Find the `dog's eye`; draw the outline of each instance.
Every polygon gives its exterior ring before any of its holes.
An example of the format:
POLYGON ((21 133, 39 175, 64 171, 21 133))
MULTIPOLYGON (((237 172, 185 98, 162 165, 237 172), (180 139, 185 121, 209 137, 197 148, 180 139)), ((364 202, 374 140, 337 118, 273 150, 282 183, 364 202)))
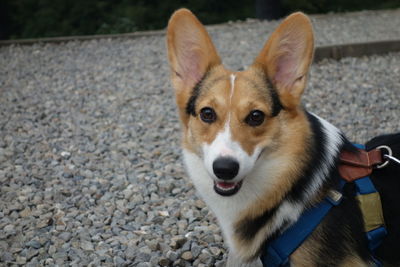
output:
POLYGON ((200 112, 200 116, 201 120, 207 123, 212 123, 217 120, 216 119, 217 117, 215 112, 212 108, 208 107, 204 107, 206 108, 202 108, 200 112))
POLYGON ((257 126, 261 125, 263 123, 265 116, 265 115, 262 111, 258 110, 252 110, 245 119, 245 122, 249 125, 254 127, 257 126))

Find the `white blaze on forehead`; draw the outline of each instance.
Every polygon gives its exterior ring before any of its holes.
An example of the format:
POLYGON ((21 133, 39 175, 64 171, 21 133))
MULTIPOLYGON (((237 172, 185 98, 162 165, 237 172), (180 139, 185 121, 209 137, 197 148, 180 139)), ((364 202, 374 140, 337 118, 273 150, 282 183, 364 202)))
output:
MULTIPOLYGON (((234 92, 234 86, 236 78, 236 75, 232 74, 230 76, 230 84, 231 86, 230 91, 229 106, 231 106, 232 99, 234 92)), ((231 124, 230 123, 231 114, 231 110, 228 110, 228 114, 227 125, 231 124)))
POLYGON ((215 160, 221 157, 230 157, 236 160, 239 164, 239 172, 237 176, 233 181, 238 181, 242 179, 252 170, 257 159, 262 149, 256 148, 253 153, 254 154, 249 155, 242 147, 239 142, 233 141, 230 126, 230 120, 232 111, 231 102, 235 89, 235 85, 236 75, 232 74, 230 76, 230 94, 229 105, 228 116, 224 127, 222 131, 218 133, 216 137, 211 144, 203 144, 202 148, 203 150, 203 158, 206 169, 211 177, 214 179, 219 179, 214 175, 213 168, 213 164, 215 160))
POLYGON ((234 92, 234 84, 236 79, 236 75, 232 74, 231 73, 230 78, 231 89, 230 94, 230 100, 231 102, 234 92))

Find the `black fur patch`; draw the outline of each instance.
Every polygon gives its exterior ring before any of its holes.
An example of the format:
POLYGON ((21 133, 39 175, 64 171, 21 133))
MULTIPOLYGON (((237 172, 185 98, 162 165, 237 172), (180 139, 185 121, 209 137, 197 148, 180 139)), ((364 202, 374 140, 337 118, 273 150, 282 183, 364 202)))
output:
POLYGON ((189 115, 196 116, 196 112, 195 108, 196 104, 196 101, 200 93, 200 90, 203 82, 208 74, 208 71, 193 88, 192 91, 192 93, 187 103, 186 108, 186 113, 189 115))
MULTIPOLYGON (((306 205, 308 201, 306 198, 306 191, 314 180, 310 179, 313 175, 324 162, 330 160, 325 158, 326 156, 326 136, 323 131, 323 127, 318 119, 311 114, 307 113, 310 124, 314 135, 309 142, 308 149, 305 153, 309 158, 308 163, 303 173, 287 194, 285 198, 281 201, 300 202, 306 205)), ((256 218, 244 220, 237 225, 236 232, 242 238, 245 240, 251 240, 258 232, 276 213, 281 204, 279 204, 272 209, 266 211, 256 218)), ((329 177, 324 181, 325 183, 324 188, 337 184, 338 180, 337 170, 334 163, 331 169, 329 177)), ((279 230, 284 229, 283 224, 279 230)))
MULTIPOLYGON (((315 117, 309 113, 307 113, 308 119, 311 125, 312 131, 314 135, 312 142, 314 143, 309 148, 308 155, 311 155, 311 160, 309 161, 305 171, 304 171, 302 176, 297 181, 288 195, 288 199, 291 201, 296 201, 305 202, 306 193, 306 189, 310 187, 312 182, 313 182, 310 178, 320 167, 322 163, 331 160, 326 158, 327 157, 326 148, 327 142, 326 135, 323 131, 323 128, 320 121, 315 117)), ((339 182, 340 178, 337 167, 336 167, 339 162, 339 157, 337 157, 330 170, 327 176, 323 186, 322 191, 336 186, 339 182)), ((347 150, 347 151, 356 153, 357 149, 343 136, 341 136, 343 142, 337 151, 347 150)))
POLYGON ((272 111, 271 115, 274 117, 278 115, 283 108, 284 108, 280 101, 279 96, 276 89, 268 78, 269 77, 265 76, 265 80, 267 84, 271 98, 272 102, 272 111))
POLYGON ((318 236, 313 236, 313 237, 317 244, 316 251, 315 265, 326 267, 340 265, 341 261, 345 260, 349 254, 357 254, 365 261, 369 261, 371 260, 368 249, 366 245, 367 240, 364 231, 364 225, 361 212, 358 205, 357 201, 354 196, 355 192, 354 184, 347 184, 343 190, 343 199, 339 206, 333 207, 324 219, 320 225, 321 229, 318 236))
POLYGON ((313 181, 310 179, 317 170, 325 160, 326 152, 326 148, 325 150, 327 140, 320 121, 315 117, 307 112, 308 119, 310 123, 313 134, 314 135, 309 142, 311 143, 307 146, 308 150, 304 153, 310 158, 304 172, 294 185, 286 197, 291 201, 304 201, 306 190, 310 185, 313 181))
POLYGON ((253 219, 247 219, 241 222, 236 229, 236 233, 237 233, 245 240, 251 240, 257 233, 265 224, 276 212, 279 206, 276 206, 270 210, 265 211, 264 213, 257 217, 253 219))

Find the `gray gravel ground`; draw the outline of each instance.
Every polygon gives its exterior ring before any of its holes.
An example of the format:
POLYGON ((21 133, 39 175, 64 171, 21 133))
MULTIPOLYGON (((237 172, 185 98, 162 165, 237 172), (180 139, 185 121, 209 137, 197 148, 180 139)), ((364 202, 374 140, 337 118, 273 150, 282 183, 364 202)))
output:
MULTIPOLYGON (((213 216, 203 202, 197 198, 193 187, 186 177, 181 163, 179 143, 180 132, 166 60, 164 37, 145 37, 147 38, 103 40, 27 46, 0 47, 0 265, 53 266, 126 266, 223 266, 226 259, 226 250, 218 227, 213 216)), ((400 130, 400 52, 385 55, 359 58, 346 58, 339 61, 325 60, 313 66, 304 102, 309 109, 337 125, 354 141, 363 142, 376 135, 400 130)), ((356 35, 363 38, 394 39, 400 36, 400 11, 396 10, 339 15, 314 16, 317 44, 342 43, 346 40, 357 40, 356 35)), ((250 21, 245 23, 229 24, 212 28, 212 34, 224 60, 232 68, 239 69, 251 62, 276 23, 250 21)))

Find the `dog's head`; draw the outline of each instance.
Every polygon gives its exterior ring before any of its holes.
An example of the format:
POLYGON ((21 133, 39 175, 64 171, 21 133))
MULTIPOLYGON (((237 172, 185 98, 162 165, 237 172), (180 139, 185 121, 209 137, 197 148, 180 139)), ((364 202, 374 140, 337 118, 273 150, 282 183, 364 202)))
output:
POLYGON ((246 71, 236 72, 228 70, 223 66, 215 48, 206 30, 196 17, 188 9, 180 9, 174 13, 169 22, 167 34, 168 55, 172 74, 172 82, 176 92, 176 99, 184 132, 183 144, 186 149, 199 156, 210 177, 214 180, 214 190, 219 194, 225 196, 233 195, 239 191, 243 181, 253 170, 257 161, 266 150, 270 153, 278 151, 284 154, 296 153, 296 134, 307 130, 297 118, 304 115, 300 103, 300 99, 306 84, 307 73, 313 57, 313 32, 309 18, 301 13, 295 13, 286 18, 273 33, 251 66, 246 71))

